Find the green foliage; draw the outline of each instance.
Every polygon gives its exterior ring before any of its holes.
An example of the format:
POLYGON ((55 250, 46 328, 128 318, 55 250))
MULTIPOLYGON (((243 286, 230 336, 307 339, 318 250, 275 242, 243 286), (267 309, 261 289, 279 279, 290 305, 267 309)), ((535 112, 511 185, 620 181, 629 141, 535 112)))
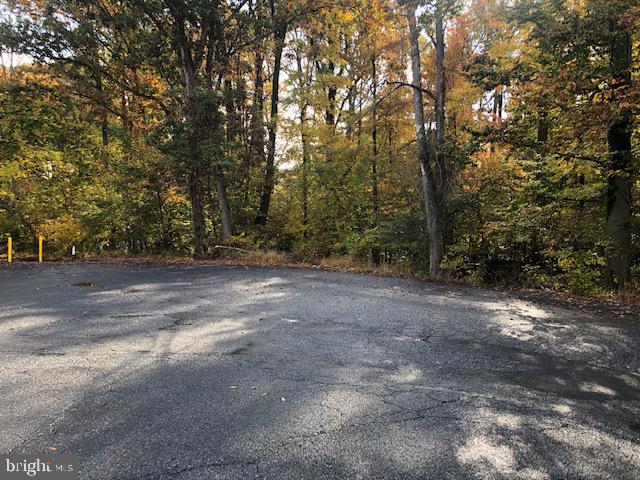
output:
MULTIPOLYGON (((229 244, 248 249, 276 249, 313 261, 336 256, 426 273, 429 256, 420 167, 417 161, 411 86, 406 85, 407 33, 396 1, 356 0, 323 8, 313 2, 241 2, 170 2, 109 2, 59 0, 54 2, 15 2, 15 15, 0 23, 0 50, 20 51, 34 59, 33 65, 3 70, 0 79, 0 233, 13 235, 17 251, 32 252, 38 234, 46 235, 48 252, 65 253, 74 244, 87 253, 193 255, 197 236, 206 255, 223 237, 223 205, 227 199, 231 213, 229 244), (270 182, 266 162, 270 134, 275 136, 276 171, 267 225, 254 224, 263 192, 270 182), (276 35, 287 26, 281 69, 279 116, 271 124, 276 35)), ((441 16, 448 22, 445 42, 446 116, 441 153, 449 182, 445 197, 445 258, 442 266, 448 276, 479 284, 517 284, 583 292, 600 292, 606 286, 606 261, 615 247, 608 239, 606 215, 608 181, 614 171, 606 127, 624 111, 636 115, 640 105, 637 7, 629 0, 545 0, 508 2, 501 0, 424 2, 417 11, 423 69, 424 107, 430 145, 434 145, 436 66, 434 24, 441 16), (619 83, 611 50, 612 40, 633 34, 631 81, 619 83)), ((636 210, 628 226, 634 258, 638 259, 640 225, 636 210)), ((637 183, 638 129, 635 125, 631 162, 623 173, 637 183)), ((636 279, 640 270, 635 260, 632 270, 636 279)))
POLYGON ((166 249, 189 250, 190 239, 187 204, 183 195, 173 187, 166 188, 171 179, 162 171, 167 161, 158 151, 135 139, 122 140, 114 137, 108 146, 103 145, 101 135, 94 123, 83 121, 84 107, 62 92, 51 78, 41 73, 35 76, 28 70, 15 80, 1 83, 0 96, 0 231, 13 236, 17 251, 31 252, 37 235, 45 234, 48 254, 59 254, 69 250, 72 245, 82 247, 86 252, 125 251, 161 251, 166 249))

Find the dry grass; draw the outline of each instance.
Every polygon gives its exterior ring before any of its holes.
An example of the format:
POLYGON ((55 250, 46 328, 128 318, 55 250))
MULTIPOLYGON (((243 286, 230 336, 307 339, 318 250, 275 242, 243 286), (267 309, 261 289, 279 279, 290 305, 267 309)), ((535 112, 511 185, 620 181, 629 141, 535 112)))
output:
POLYGON ((243 254, 232 260, 239 260, 244 263, 261 265, 266 266, 285 266, 293 262, 291 256, 285 253, 272 250, 267 250, 261 249, 248 253, 243 254))
POLYGON ((221 259, 203 261, 203 263, 213 263, 218 264, 275 267, 305 268, 344 272, 364 273, 384 276, 399 277, 428 280, 428 278, 416 276, 409 267, 404 265, 386 264, 375 265, 361 262, 350 256, 340 256, 320 258, 316 261, 302 260, 295 255, 271 250, 262 249, 251 252, 232 255, 221 259))
POLYGON ((415 278, 416 276, 407 265, 383 263, 376 265, 359 261, 350 256, 327 257, 320 259, 314 266, 330 270, 345 271, 351 271, 392 276, 403 276, 415 278))

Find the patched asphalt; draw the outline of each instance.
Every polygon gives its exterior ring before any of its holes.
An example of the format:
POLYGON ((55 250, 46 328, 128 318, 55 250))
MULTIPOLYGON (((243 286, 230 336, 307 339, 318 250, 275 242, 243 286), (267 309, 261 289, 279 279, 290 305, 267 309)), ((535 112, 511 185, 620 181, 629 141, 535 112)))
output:
POLYGON ((640 479, 640 323, 631 320, 609 319, 518 300, 503 293, 371 276, 308 270, 192 265, 98 263, 16 264, 0 266, 0 451, 7 453, 72 453, 82 457, 81 479, 298 479, 375 478, 640 479))

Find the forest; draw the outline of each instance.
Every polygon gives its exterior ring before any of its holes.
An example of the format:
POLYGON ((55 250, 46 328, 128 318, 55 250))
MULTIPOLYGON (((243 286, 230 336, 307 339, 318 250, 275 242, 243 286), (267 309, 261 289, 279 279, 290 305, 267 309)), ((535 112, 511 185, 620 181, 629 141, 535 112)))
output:
POLYGON ((515 285, 591 294, 634 290, 640 275, 640 225, 638 214, 639 127, 634 120, 640 106, 640 4, 635 0, 5 0, 0 3, 0 217, 1 253, 6 254, 6 237, 12 236, 16 252, 32 255, 39 235, 44 235, 48 257, 68 255, 73 244, 83 256, 107 255, 212 258, 221 254, 220 246, 277 252, 309 264, 328 259, 480 285, 515 285))

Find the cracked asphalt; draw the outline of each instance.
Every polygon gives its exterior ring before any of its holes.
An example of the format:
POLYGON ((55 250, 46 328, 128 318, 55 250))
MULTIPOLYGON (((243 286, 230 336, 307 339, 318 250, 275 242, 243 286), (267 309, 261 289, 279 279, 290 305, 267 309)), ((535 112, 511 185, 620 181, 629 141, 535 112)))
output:
POLYGON ((195 265, 105 263, 17 264, 0 266, 0 452, 71 453, 82 457, 81 479, 224 479, 247 478, 296 479, 377 478, 640 479, 640 323, 630 320, 615 320, 516 300, 503 293, 363 275, 304 270, 195 265))

